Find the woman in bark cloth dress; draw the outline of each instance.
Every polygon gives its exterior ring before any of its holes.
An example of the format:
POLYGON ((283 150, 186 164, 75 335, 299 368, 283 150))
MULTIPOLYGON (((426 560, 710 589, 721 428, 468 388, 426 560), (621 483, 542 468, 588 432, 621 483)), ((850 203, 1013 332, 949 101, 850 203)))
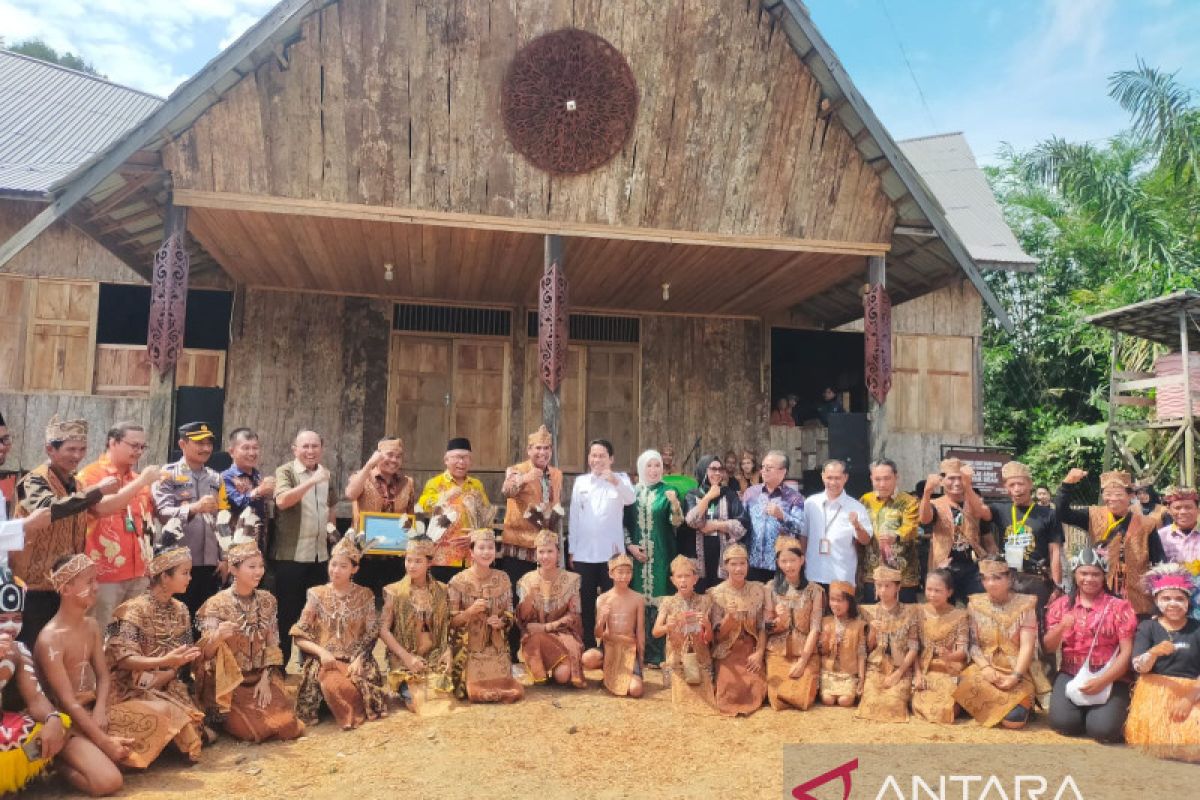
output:
POLYGON ((663 466, 661 454, 654 450, 646 450, 637 460, 639 482, 635 492, 635 502, 624 509, 625 540, 628 551, 636 563, 630 588, 645 597, 645 653, 644 664, 657 668, 665 658, 663 643, 651 636, 660 599, 670 593, 669 566, 676 553, 676 529, 683 523, 684 517, 678 493, 662 482, 663 466))
POLYGON ((711 604, 711 598, 695 592, 698 579, 696 566, 693 560, 681 555, 671 562, 671 580, 677 593, 664 597, 652 635, 666 638, 665 676, 670 686, 675 710, 703 714, 717 713, 713 683, 711 604))
POLYGON ((290 634, 303 657, 296 707, 299 718, 307 725, 317 724, 322 703, 330 709, 339 725, 345 730, 356 728, 368 720, 386 716, 388 694, 382 673, 372 653, 380 629, 373 591, 351 582, 364 552, 369 546, 360 535, 350 529, 331 551, 328 563, 329 583, 309 589, 300 619, 291 629, 290 634))
POLYGON ((408 540, 405 556, 405 578, 385 586, 380 637, 387 649, 389 689, 401 694, 414 712, 421 714, 433 712, 435 700, 439 706, 452 699, 451 664, 449 645, 450 616, 449 593, 446 585, 434 579, 429 572, 435 545, 427 536, 414 536, 408 540))
POLYGON ((159 547, 148 568, 151 583, 147 593, 119 605, 108 628, 104 651, 111 669, 108 734, 134 740, 123 766, 145 769, 171 741, 189 760, 198 761, 206 735, 203 725, 204 715, 192 699, 177 671, 201 657, 201 651, 193 643, 191 620, 186 606, 173 596, 185 592, 191 580, 191 552, 183 543, 179 525, 170 525, 164 529, 159 547))
POLYGON ((1140 677, 1136 681, 1124 735, 1128 744, 1157 757, 1200 763, 1200 622, 1196 618, 1196 596, 1200 593, 1195 576, 1183 565, 1170 563, 1153 567, 1146 576, 1146 585, 1160 614, 1140 623, 1134 638, 1132 666, 1140 677))
POLYGON ((727 716, 750 715, 762 706, 767 690, 764 661, 766 643, 765 626, 768 592, 763 584, 745 580, 749 570, 749 554, 744 546, 735 543, 726 550, 725 566, 730 578, 707 592, 712 601, 712 622, 716 631, 713 658, 716 664, 716 700, 719 711, 727 716))
POLYGON ((775 543, 777 574, 769 586, 766 626, 767 634, 767 693, 772 710, 782 710, 790 707, 807 710, 815 701, 820 679, 820 663, 817 649, 826 594, 820 585, 808 582, 804 574, 804 548, 800 540, 789 536, 780 536, 775 543))
POLYGON ((208 599, 197 612, 196 627, 201 635, 199 643, 203 658, 195 674, 195 694, 210 720, 221 725, 228 734, 245 741, 260 742, 273 738, 294 739, 302 735, 305 726, 296 718, 294 701, 283 685, 283 667, 277 616, 277 601, 271 593, 257 588, 265 572, 265 562, 254 537, 221 541, 233 578, 233 585, 208 599))
POLYGON ((842 581, 832 581, 828 592, 831 614, 823 619, 818 643, 821 664, 820 683, 820 697, 823 704, 829 706, 852 707, 862 693, 866 674, 866 622, 860 617, 853 584, 842 581))
POLYGON ((912 712, 925 721, 942 724, 954 724, 957 708, 954 693, 958 684, 958 678, 968 658, 969 624, 967 611, 951 604, 954 581, 953 573, 945 567, 931 570, 926 579, 925 590, 926 602, 918 607, 917 616, 919 626, 920 646, 912 698, 912 712))
POLYGON ((583 653, 580 590, 580 575, 559 568, 559 539, 555 532, 543 529, 534 539, 537 569, 527 573, 518 581, 516 618, 521 629, 520 656, 528 668, 535 684, 552 680, 559 685, 569 683, 577 688, 586 688, 581 659, 583 653))
POLYGON ((986 593, 974 595, 969 599, 968 611, 970 628, 969 655, 971 663, 962 673, 954 695, 956 701, 981 725, 988 727, 999 725, 1012 729, 1023 728, 1031 716, 1035 697, 1051 689, 1036 659, 1037 637, 1036 596, 1012 593, 1012 571, 1002 556, 986 556, 979 564, 986 593))
POLYGON ((868 625, 867 638, 868 655, 866 679, 856 718, 887 722, 906 722, 912 687, 912 669, 919 651, 918 624, 914 606, 899 602, 902 570, 880 564, 871 573, 879 603, 863 606, 862 613, 868 625))
POLYGON ((491 528, 481 528, 469 533, 471 566, 454 576, 448 584, 451 614, 451 647, 454 655, 453 677, 456 696, 475 702, 514 702, 523 698, 524 688, 512 675, 512 663, 506 634, 514 622, 511 581, 506 573, 491 568, 495 558, 495 535, 491 528))

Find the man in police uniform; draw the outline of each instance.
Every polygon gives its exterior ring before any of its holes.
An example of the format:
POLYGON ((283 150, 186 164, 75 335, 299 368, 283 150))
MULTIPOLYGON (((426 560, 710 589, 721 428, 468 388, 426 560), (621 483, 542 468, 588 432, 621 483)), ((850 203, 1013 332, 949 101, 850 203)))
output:
POLYGON ((180 426, 178 430, 182 459, 162 467, 171 477, 156 484, 153 493, 157 519, 164 525, 174 519, 180 520, 186 544, 192 553, 192 579, 183 599, 193 617, 205 600, 218 591, 227 574, 227 566, 223 559, 217 538, 216 517, 218 512, 221 478, 216 471, 206 466, 214 450, 215 436, 207 422, 197 421, 180 426))

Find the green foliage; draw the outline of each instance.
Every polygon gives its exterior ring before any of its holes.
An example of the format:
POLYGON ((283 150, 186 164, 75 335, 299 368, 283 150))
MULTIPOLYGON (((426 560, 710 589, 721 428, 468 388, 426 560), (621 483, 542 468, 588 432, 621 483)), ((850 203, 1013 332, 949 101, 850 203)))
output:
POLYGON ((1101 472, 1105 441, 1105 424, 1100 424, 1086 425, 1062 425, 1048 432, 1045 437, 1025 453, 1024 460, 1034 475, 1035 485, 1058 486, 1070 467, 1080 467, 1088 471, 1089 475, 1083 483, 1083 496, 1096 496, 1099 491, 1099 476, 1101 472))
POLYGON ((79 71, 94 76, 105 78, 91 63, 70 52, 59 53, 40 39, 32 39, 13 44, 4 48, 10 51, 79 71))
MULTIPOLYGON (((1132 128, 1102 145, 1074 144, 1053 136, 1026 152, 1004 151, 1001 165, 988 171, 997 199, 1025 251, 1041 261, 1035 273, 990 272, 986 279, 1018 328, 1013 336, 990 324, 984 336, 984 415, 989 441, 1015 448, 1019 457, 1046 464, 1039 477, 1059 479, 1066 466, 1074 464, 1098 471, 1104 440, 1088 433, 1106 417, 1111 345, 1109 333, 1083 322, 1085 316, 1200 284, 1200 193, 1196 187, 1200 148, 1200 116, 1194 93, 1167 75, 1138 62, 1138 69, 1112 75, 1109 94, 1130 113, 1132 128), (1082 461, 1054 461, 1058 458, 1078 458, 1082 461)), ((1149 369, 1160 350, 1144 341, 1123 336, 1118 360, 1123 369, 1149 369)), ((1130 443, 1152 453, 1155 441, 1130 443)))

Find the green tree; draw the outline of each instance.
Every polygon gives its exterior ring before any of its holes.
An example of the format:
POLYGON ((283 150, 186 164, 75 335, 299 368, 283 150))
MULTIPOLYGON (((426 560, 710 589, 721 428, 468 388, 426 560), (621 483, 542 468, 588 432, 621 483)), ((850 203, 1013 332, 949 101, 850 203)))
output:
POLYGON ((81 57, 70 52, 60 53, 40 39, 32 39, 13 44, 4 48, 10 51, 79 71, 94 76, 105 78, 92 64, 81 57))
MULTIPOLYGON (((1082 321, 1087 315, 1200 284, 1200 193, 1197 188, 1200 118, 1193 92, 1168 75, 1139 62, 1137 69, 1112 75, 1109 94, 1131 115, 1131 128, 1103 145, 1075 144, 1053 136, 1026 152, 1003 151, 1000 166, 989 171, 995 193, 1023 248, 1041 262, 1035 273, 992 272, 986 278, 1018 328, 1013 337, 992 325, 984 334, 985 423, 990 441, 1013 447, 1019 455, 1048 465, 1054 452, 1098 458, 1096 447, 1046 447, 1091 436, 1106 415, 1110 341, 1106 333, 1082 321)), ((1149 368, 1156 353, 1147 343, 1126 337, 1120 359, 1125 364, 1149 368)), ((1098 470, 1099 462, 1081 465, 1098 470)))

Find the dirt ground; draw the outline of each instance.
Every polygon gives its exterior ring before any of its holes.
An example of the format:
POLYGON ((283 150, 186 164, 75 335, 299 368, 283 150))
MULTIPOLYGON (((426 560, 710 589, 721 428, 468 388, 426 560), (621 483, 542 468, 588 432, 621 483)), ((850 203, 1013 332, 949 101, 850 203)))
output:
MULTIPOLYGON (((819 708, 806 712, 773 712, 768 706, 746 719, 676 715, 659 671, 650 670, 647 695, 639 700, 611 697, 598 685, 599 673, 589 673, 591 688, 530 687, 524 700, 512 706, 462 706, 440 717, 419 717, 397 706, 389 717, 345 733, 326 720, 295 742, 248 745, 225 737, 204 752, 201 764, 189 765, 170 749, 146 772, 128 774, 122 796, 149 800, 195 793, 199 797, 256 798, 392 798, 400 794, 415 798, 594 798, 778 798, 782 796, 782 745, 789 743, 876 743, 915 742, 1031 744, 1072 742, 1078 749, 1078 767, 1102 769, 1109 748, 1085 741, 1066 740, 1051 731, 1041 714, 1023 732, 980 728, 967 717, 951 728, 915 721, 903 725, 854 721, 852 710, 819 708)), ((37 799, 63 797, 63 785, 55 779, 22 795, 37 799)), ((1151 769, 1156 761, 1140 756, 1151 769)))

